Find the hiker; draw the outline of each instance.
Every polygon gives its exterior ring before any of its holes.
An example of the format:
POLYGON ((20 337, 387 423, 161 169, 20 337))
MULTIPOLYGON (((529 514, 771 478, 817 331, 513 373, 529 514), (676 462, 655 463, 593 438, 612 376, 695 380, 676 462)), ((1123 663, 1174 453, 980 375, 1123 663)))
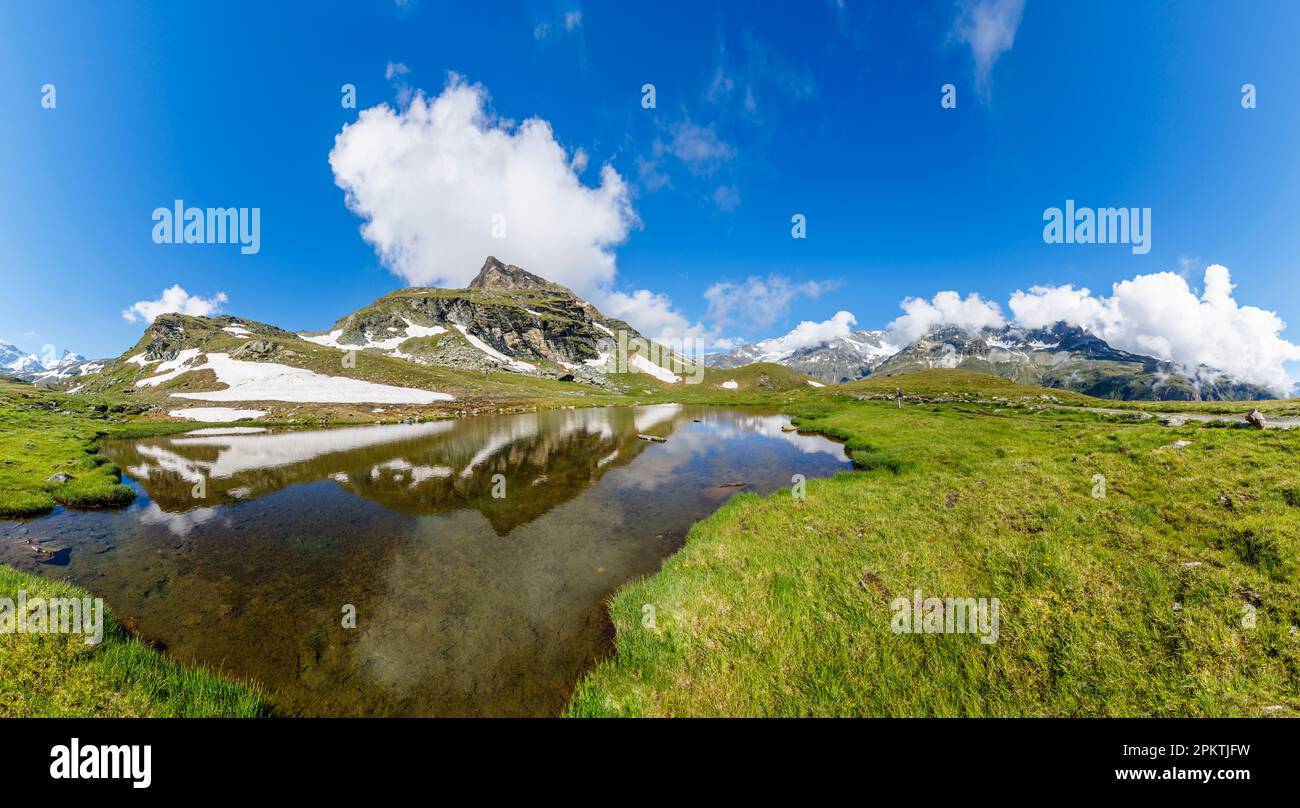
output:
POLYGON ((896 400, 897 408, 901 409, 902 401, 902 394, 901 387, 896 387, 896 400))

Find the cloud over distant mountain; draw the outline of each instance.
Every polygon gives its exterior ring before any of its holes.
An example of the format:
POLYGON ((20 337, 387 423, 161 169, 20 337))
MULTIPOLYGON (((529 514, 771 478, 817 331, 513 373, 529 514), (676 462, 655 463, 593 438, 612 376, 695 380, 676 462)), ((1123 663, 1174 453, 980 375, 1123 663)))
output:
POLYGON ((1242 306, 1234 299, 1230 271, 1222 265, 1211 265, 1205 270, 1202 292, 1198 295, 1180 274, 1167 272, 1140 275, 1113 285, 1111 297, 1094 296, 1087 288, 1037 286, 1013 293, 1009 305, 1019 323, 1031 328, 1062 320, 1092 332, 1117 348, 1173 361, 1191 370, 1203 365, 1227 372, 1238 380, 1286 391, 1294 385, 1283 363, 1300 360, 1300 347, 1282 338, 1286 324, 1274 313, 1252 306, 1242 306))
POLYGON ((889 330, 905 343, 914 341, 933 329, 945 326, 955 326, 974 331, 987 327, 1000 327, 1006 323, 998 303, 982 299, 978 294, 973 293, 964 298, 954 291, 941 291, 929 300, 912 297, 904 299, 900 305, 906 313, 889 324, 889 330))
MULTIPOLYGON (((1174 362, 1192 376, 1203 366, 1229 374, 1235 380, 1288 392, 1295 385, 1284 364, 1300 361, 1300 347, 1281 336, 1287 325, 1276 313, 1235 301, 1229 269, 1213 264, 1204 271, 1203 290, 1198 294, 1182 275, 1171 271, 1140 275, 1114 284, 1110 297, 1094 295, 1088 288, 1038 285, 1012 293, 1008 304, 1015 323, 1026 328, 1046 327, 1061 321, 1083 328, 1118 349, 1174 362)), ((933 329, 954 326, 975 332, 985 327, 1000 327, 1007 322, 1000 305, 972 293, 963 298, 957 291, 942 291, 929 300, 908 297, 900 304, 906 313, 891 323, 889 328, 902 342, 912 342, 933 329)))
POLYGON ((781 337, 764 340, 757 345, 765 352, 786 353, 823 344, 836 338, 850 335, 857 320, 849 311, 839 311, 831 318, 822 322, 810 321, 803 321, 788 333, 781 337))

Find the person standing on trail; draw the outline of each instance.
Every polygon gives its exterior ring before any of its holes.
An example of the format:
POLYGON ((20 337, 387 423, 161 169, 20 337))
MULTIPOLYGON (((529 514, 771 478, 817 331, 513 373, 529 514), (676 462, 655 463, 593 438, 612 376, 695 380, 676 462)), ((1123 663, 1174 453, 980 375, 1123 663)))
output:
POLYGON ((901 409, 902 398, 902 394, 901 387, 896 387, 896 400, 897 408, 901 409))

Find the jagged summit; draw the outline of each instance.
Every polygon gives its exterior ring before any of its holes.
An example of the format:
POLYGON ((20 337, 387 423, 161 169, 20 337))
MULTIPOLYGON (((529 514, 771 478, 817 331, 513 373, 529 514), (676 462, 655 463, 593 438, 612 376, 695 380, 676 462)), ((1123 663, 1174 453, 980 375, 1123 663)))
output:
POLYGON ((98 372, 111 360, 87 360, 79 354, 66 350, 58 360, 52 361, 47 358, 43 359, 35 354, 23 352, 11 343, 0 339, 0 374, 6 375, 40 385, 46 385, 65 380, 98 372))
POLYGON ((715 354, 705 359, 707 366, 722 369, 736 368, 759 362, 772 362, 786 366, 829 383, 852 381, 870 375, 876 367, 898 351, 887 332, 860 330, 813 345, 796 348, 785 347, 782 339, 765 340, 759 343, 742 345, 727 353, 715 354))
POLYGON ((478 274, 468 285, 469 289, 489 291, 528 290, 536 290, 556 292, 576 297, 568 288, 529 272, 517 266, 503 263, 494 256, 488 256, 478 274))

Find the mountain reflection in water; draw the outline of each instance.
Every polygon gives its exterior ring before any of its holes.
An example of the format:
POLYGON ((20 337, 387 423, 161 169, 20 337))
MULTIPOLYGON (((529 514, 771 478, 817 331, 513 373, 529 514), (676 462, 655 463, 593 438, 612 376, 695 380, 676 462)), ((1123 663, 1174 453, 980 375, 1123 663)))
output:
POLYGON ((842 446, 822 438, 782 432, 786 419, 754 412, 671 405, 569 410, 424 423, 281 432, 236 428, 202 430, 185 435, 106 443, 103 450, 143 491, 134 504, 117 512, 60 512, 22 526, 0 522, 0 563, 73 581, 104 597, 119 617, 181 661, 198 661, 265 684, 278 711, 306 715, 555 714, 582 672, 608 651, 610 628, 603 601, 623 582, 652 572, 683 542, 686 530, 739 490, 767 493, 790 484, 792 475, 826 476, 849 467, 842 446), (37 563, 25 538, 70 551, 59 569, 37 563), (356 629, 341 627, 345 604, 356 608, 356 629), (637 433, 670 437, 666 443, 645 443, 637 433))

